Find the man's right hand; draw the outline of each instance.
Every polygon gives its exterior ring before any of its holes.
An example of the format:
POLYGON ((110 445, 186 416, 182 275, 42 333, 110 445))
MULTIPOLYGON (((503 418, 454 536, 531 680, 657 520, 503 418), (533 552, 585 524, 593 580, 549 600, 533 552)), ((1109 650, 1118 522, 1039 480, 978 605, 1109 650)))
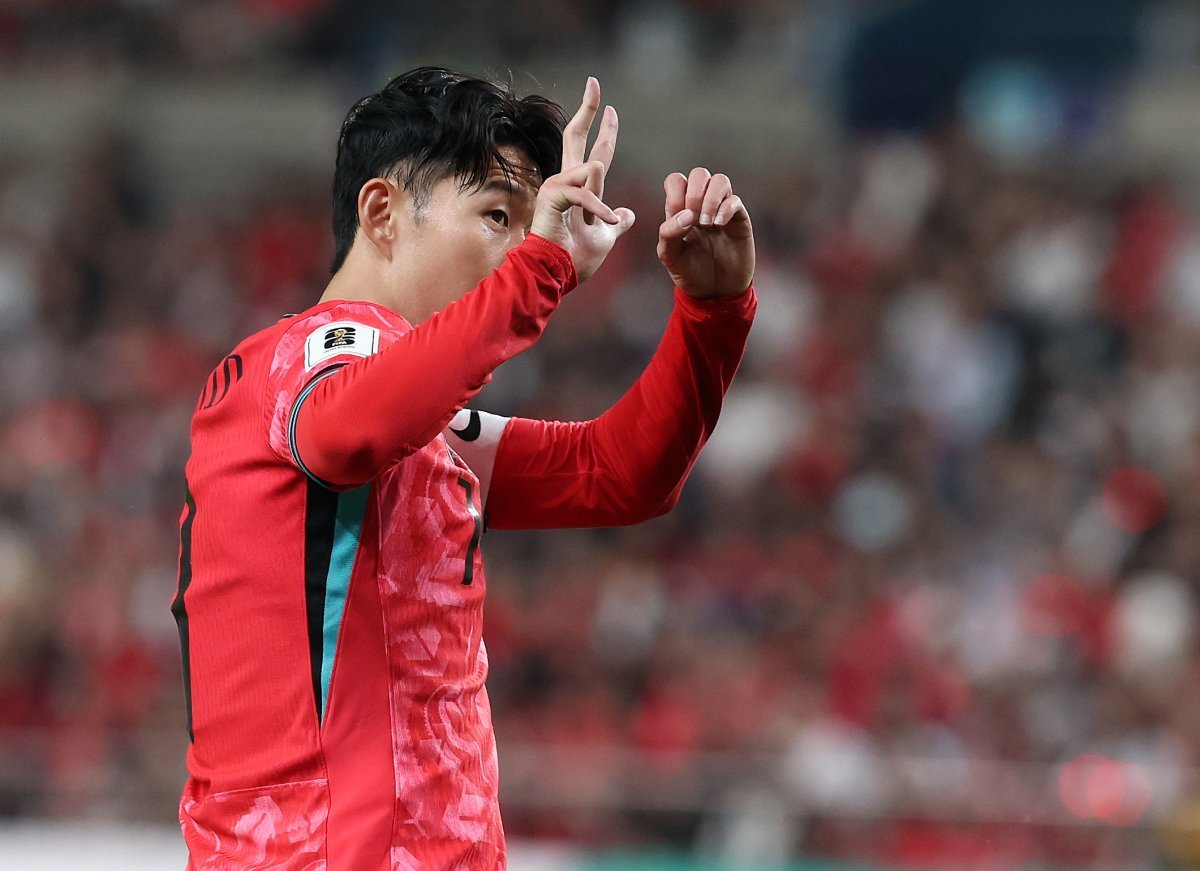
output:
POLYGON ((605 109, 599 134, 585 163, 583 159, 589 133, 600 103, 600 87, 595 77, 588 77, 581 106, 563 130, 563 151, 561 172, 545 180, 538 193, 530 231, 563 247, 571 255, 579 281, 584 281, 597 270, 619 237, 633 225, 636 216, 627 208, 610 209, 602 200, 605 177, 615 153, 618 125, 616 110, 610 106, 605 109))

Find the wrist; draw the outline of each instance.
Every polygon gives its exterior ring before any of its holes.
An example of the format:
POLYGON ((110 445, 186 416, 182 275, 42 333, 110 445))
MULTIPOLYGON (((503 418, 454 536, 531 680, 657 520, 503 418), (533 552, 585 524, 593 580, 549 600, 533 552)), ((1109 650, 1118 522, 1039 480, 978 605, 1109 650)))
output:
POLYGON ((690 293, 682 287, 676 286, 674 292, 677 306, 694 313, 708 315, 712 314, 731 313, 739 314, 754 311, 758 301, 752 282, 740 291, 718 295, 699 297, 690 293))
POLYGON ((675 288, 678 293, 686 296, 692 300, 699 302, 714 302, 744 296, 753 289, 753 279, 747 284, 734 289, 704 293, 694 292, 677 283, 675 288))
POLYGON ((557 242, 532 230, 526 237, 519 247, 534 252, 540 252, 542 256, 552 262, 555 276, 559 278, 565 294, 579 284, 579 277, 572 257, 569 251, 557 242))

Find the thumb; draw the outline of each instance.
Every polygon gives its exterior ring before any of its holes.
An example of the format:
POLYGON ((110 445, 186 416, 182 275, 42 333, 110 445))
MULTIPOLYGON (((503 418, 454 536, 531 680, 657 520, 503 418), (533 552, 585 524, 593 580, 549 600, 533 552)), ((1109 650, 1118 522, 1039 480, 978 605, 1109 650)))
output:
POLYGON ((667 266, 677 260, 683 249, 685 236, 690 232, 696 221, 696 213, 690 209, 684 209, 673 216, 669 217, 660 225, 657 252, 660 260, 667 266))
POLYGON ((623 207, 617 207, 614 212, 619 220, 616 227, 618 236, 622 235, 630 229, 634 224, 636 219, 636 215, 631 209, 623 207))

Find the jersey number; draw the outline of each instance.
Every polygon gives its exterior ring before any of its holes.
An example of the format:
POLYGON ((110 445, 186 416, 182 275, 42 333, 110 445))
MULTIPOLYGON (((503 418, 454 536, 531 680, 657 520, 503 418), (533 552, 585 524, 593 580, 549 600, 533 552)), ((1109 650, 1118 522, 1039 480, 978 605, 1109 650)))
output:
POLYGON ((482 519, 478 510, 475 506, 473 499, 473 488, 470 482, 464 478, 459 478, 457 483, 465 489, 467 508, 474 522, 474 530, 466 552, 464 575, 462 585, 470 585, 473 580, 473 567, 475 554, 479 544, 482 533, 482 519))

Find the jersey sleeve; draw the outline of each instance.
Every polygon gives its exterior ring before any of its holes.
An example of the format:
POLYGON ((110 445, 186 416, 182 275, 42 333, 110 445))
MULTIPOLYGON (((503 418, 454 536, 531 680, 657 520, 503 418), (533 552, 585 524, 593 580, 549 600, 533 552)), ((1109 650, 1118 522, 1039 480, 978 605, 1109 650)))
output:
POLYGON ((295 414, 315 386, 348 364, 374 355, 393 341, 397 332, 408 328, 398 315, 393 322, 372 306, 348 303, 301 318, 285 331, 275 348, 266 384, 265 410, 268 416, 268 443, 278 457, 307 472, 296 455, 294 441, 295 414))
POLYGON ((489 525, 499 529, 589 527, 633 524, 666 512, 676 503, 687 476, 716 425, 723 399, 739 366, 757 303, 752 286, 740 294, 715 300, 695 300, 676 289, 676 305, 659 346, 643 374, 612 408, 589 422, 562 422, 513 418, 503 430, 493 463, 490 494, 486 511, 489 525))
POLYGON ((314 480, 334 488, 353 487, 374 479, 383 471, 430 442, 449 425, 453 416, 488 382, 497 366, 531 346, 540 336, 552 312, 578 280, 569 254, 556 244, 532 234, 509 252, 499 267, 481 281, 477 287, 375 353, 351 360, 329 375, 327 366, 302 388, 294 404, 288 430, 290 455, 314 480))

